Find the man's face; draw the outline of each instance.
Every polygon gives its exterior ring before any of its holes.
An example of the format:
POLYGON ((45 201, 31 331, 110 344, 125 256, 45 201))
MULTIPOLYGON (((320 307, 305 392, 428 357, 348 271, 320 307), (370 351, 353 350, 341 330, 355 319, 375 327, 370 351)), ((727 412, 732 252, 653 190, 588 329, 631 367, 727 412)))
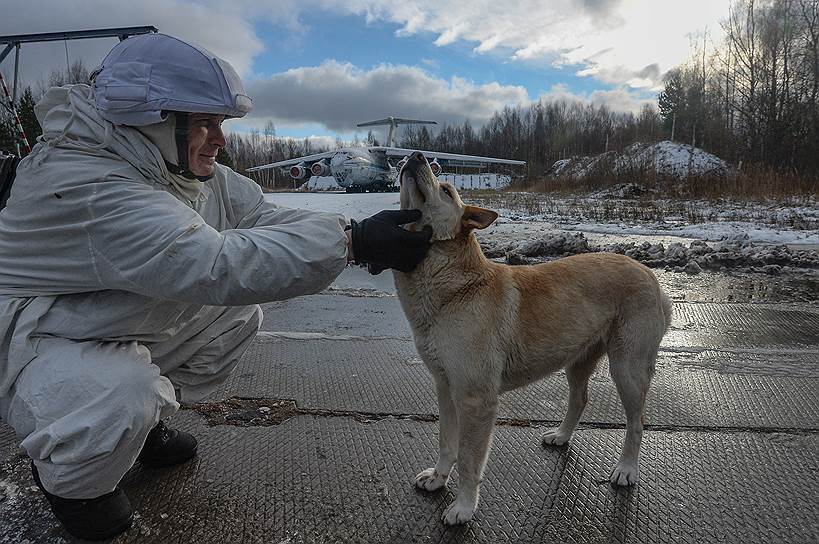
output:
POLYGON ((193 113, 189 115, 188 158, 189 169, 195 176, 209 176, 214 172, 215 158, 219 150, 226 145, 225 137, 220 126, 225 119, 225 115, 193 113))

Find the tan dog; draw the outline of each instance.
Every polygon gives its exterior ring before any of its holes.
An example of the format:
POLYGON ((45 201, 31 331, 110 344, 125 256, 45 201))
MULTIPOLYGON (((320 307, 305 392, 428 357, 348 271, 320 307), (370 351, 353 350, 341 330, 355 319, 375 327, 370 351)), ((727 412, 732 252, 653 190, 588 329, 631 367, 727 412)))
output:
POLYGON ((486 228, 498 217, 495 211, 464 205, 453 185, 438 182, 421 152, 412 154, 400 173, 402 209, 420 209, 423 217, 410 228, 433 227, 433 244, 426 259, 411 273, 394 272, 400 302, 410 324, 418 352, 435 379, 440 412, 439 457, 436 466, 416 475, 415 486, 430 491, 444 487, 456 461, 460 477, 457 499, 444 511, 443 522, 451 525, 470 521, 478 504, 480 483, 490 447, 500 393, 534 382, 561 369, 565 369, 570 391, 567 413, 560 426, 543 434, 543 445, 564 445, 570 438, 586 405, 588 381, 603 353, 609 356, 610 372, 624 407, 627 419, 625 444, 609 479, 615 485, 632 485, 638 481, 638 460, 643 428, 644 405, 660 341, 671 322, 671 305, 650 269, 627 257, 609 253, 585 254, 533 266, 510 266, 489 261, 484 256, 472 230, 486 228))

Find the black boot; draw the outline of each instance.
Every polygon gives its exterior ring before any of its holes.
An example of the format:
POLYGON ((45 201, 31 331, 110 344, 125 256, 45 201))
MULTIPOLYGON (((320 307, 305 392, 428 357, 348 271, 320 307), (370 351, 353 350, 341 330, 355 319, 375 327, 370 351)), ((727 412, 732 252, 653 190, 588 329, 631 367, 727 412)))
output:
POLYGON ((198 444, 196 439, 191 434, 168 428, 161 420, 149 433, 145 443, 137 459, 144 465, 151 467, 161 467, 173 465, 184 462, 195 456, 198 444))
POLYGON ((47 499, 55 516, 60 522, 68 533, 77 538, 89 540, 104 540, 112 538, 128 529, 131 525, 133 520, 133 510, 125 493, 118 487, 112 492, 93 499, 65 499, 49 493, 42 484, 36 467, 32 461, 31 466, 34 481, 47 499))

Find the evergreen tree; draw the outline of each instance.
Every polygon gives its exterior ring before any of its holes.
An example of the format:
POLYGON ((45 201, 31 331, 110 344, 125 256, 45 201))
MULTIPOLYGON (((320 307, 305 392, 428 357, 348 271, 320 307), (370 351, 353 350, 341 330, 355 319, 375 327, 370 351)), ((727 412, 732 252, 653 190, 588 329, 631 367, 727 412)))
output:
POLYGON ((0 153, 11 154, 15 154, 16 152, 15 144, 16 140, 16 131, 10 115, 5 112, 0 112, 0 153))
POLYGON ((681 123, 684 119, 684 113, 686 109, 686 92, 684 86, 682 70, 674 69, 669 72, 666 78, 665 88, 659 95, 658 103, 663 126, 667 134, 671 135, 673 129, 674 133, 674 139, 679 140, 681 123))

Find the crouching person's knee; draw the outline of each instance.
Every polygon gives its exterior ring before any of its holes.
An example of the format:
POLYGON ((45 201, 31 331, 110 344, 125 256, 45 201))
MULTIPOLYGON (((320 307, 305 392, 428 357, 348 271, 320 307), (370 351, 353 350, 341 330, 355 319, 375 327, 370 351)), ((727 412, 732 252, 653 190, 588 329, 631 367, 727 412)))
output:
POLYGON ((63 410, 59 416, 46 425, 40 420, 36 430, 23 440, 22 445, 37 465, 44 487, 53 494, 66 498, 88 498, 110 493, 136 460, 149 432, 159 420, 172 414, 179 408, 171 382, 160 374, 156 366, 144 361, 132 360, 127 364, 111 365, 94 376, 85 374, 83 384, 74 384, 73 399, 63 398, 57 399, 49 411, 63 410))
POLYGON ((121 384, 112 391, 111 403, 116 406, 120 416, 115 416, 118 421, 112 422, 126 434, 132 431, 136 435, 142 435, 142 441, 147 433, 158 421, 171 415, 179 408, 174 387, 168 378, 161 376, 159 368, 152 364, 131 370, 121 384))
POLYGON ((235 306, 227 310, 220 319, 230 328, 225 330, 233 330, 237 341, 253 340, 261 328, 264 315, 262 311, 262 307, 257 304, 253 304, 248 306, 235 306))

